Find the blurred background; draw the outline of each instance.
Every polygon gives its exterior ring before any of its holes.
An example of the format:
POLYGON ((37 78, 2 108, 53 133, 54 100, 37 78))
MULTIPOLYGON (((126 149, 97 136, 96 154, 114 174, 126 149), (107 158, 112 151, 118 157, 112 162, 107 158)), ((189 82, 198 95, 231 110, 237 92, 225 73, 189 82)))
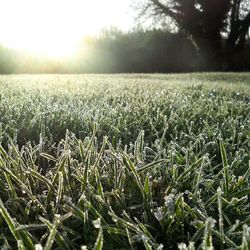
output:
POLYGON ((212 0, 208 1, 200 0, 133 0, 96 0, 92 1, 80 0, 7 0, 0 0, 0 74, 23 73, 141 73, 209 71, 250 71, 250 7, 249 0, 212 0))

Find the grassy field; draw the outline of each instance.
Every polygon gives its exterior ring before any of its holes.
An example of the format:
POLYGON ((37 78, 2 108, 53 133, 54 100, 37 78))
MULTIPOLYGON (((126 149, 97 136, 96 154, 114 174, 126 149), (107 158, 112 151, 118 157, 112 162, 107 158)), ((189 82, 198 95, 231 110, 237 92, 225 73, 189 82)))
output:
POLYGON ((0 76, 0 249, 97 249, 148 249, 179 249, 183 250, 204 249, 237 249, 250 250, 250 168, 249 164, 250 134, 250 74, 235 74, 209 73, 211 74, 154 75, 26 75, 0 76))

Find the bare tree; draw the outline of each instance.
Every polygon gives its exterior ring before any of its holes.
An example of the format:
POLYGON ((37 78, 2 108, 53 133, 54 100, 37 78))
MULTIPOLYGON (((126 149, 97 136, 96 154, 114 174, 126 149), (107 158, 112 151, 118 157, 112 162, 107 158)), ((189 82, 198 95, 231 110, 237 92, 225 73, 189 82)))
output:
POLYGON ((145 0, 140 2, 140 8, 141 14, 146 15, 160 19, 169 18, 173 21, 180 31, 185 32, 192 40, 201 53, 212 61, 216 57, 237 52, 243 49, 249 32, 250 22, 250 4, 249 0, 145 0))

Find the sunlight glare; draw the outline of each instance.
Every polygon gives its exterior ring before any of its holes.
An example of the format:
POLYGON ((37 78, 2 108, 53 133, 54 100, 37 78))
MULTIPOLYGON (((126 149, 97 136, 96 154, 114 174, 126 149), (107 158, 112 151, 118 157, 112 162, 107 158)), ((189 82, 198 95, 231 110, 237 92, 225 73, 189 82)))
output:
POLYGON ((54 57, 67 57, 73 55, 76 51, 84 36, 93 35, 98 34, 103 27, 116 26, 122 29, 128 29, 133 21, 127 15, 125 10, 129 5, 123 0, 95 0, 91 1, 81 0, 10 0, 0 0, 0 44, 16 49, 28 51, 35 54, 54 57))

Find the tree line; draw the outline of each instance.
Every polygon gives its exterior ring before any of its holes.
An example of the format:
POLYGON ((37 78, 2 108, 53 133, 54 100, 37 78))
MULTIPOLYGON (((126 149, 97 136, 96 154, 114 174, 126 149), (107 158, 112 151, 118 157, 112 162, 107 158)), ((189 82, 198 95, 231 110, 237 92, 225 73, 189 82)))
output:
POLYGON ((56 59, 45 57, 40 57, 22 52, 18 52, 4 47, 0 47, 0 74, 19 73, 147 73, 156 72, 154 73, 204 71, 208 70, 229 71, 246 71, 250 69, 250 42, 246 42, 245 49, 236 53, 232 56, 223 64, 215 61, 211 64, 199 51, 193 42, 182 32, 173 33, 168 30, 160 29, 145 30, 139 29, 125 33, 115 28, 111 28, 103 31, 98 37, 92 37, 84 38, 77 54, 67 59, 56 59))
POLYGON ((157 28, 157 23, 161 22, 165 28, 149 30, 138 29, 125 33, 113 28, 104 31, 99 37, 85 38, 76 56, 65 60, 59 60, 43 57, 37 57, 0 47, 0 73, 111 73, 134 72, 175 72, 198 71, 250 71, 250 7, 249 0, 141 0, 135 1, 138 11, 138 19, 145 18, 153 21, 153 26, 157 28), (170 32, 169 27, 174 27, 175 32, 170 32))

